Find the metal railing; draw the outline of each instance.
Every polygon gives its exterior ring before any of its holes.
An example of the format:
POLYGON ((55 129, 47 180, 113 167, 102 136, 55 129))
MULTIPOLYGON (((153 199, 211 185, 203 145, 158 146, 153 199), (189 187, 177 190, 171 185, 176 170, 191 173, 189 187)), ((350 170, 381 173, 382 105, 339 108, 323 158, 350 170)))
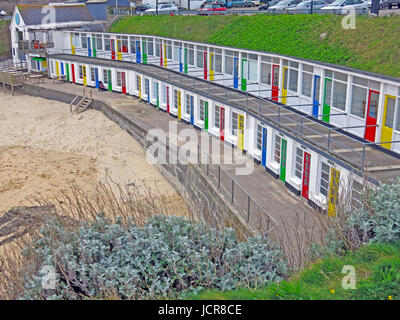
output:
MULTIPOLYGON (((311 106, 315 104, 281 105, 268 98, 258 95, 254 95, 252 92, 239 90, 218 82, 225 82, 223 78, 212 81, 208 79, 204 80, 202 70, 199 69, 200 74, 195 74, 180 72, 178 67, 178 63, 168 61, 167 67, 152 63, 153 57, 149 57, 147 62, 136 63, 136 58, 135 54, 127 53, 121 53, 122 60, 113 60, 116 61, 134 62, 139 71, 145 71, 150 74, 154 74, 171 82, 175 82, 191 86, 197 91, 204 91, 208 96, 212 87, 221 91, 215 93, 218 99, 225 99, 229 104, 233 104, 245 109, 257 113, 262 117, 266 110, 270 114, 266 118, 285 130, 300 135, 303 139, 307 139, 306 131, 320 137, 324 142, 315 143, 310 139, 311 143, 324 150, 328 153, 349 163, 362 171, 365 171, 366 154, 368 151, 366 146, 376 146, 381 143, 373 143, 354 138, 350 135, 340 131, 339 129, 357 128, 355 127, 330 127, 323 124, 314 116, 305 114, 301 114, 290 109, 290 107, 307 106, 311 106), (244 98, 236 101, 228 97, 233 94, 243 95, 244 98), (199 87, 195 82, 200 80, 203 81, 208 81, 204 88, 199 87), (339 148, 343 151, 339 153, 347 153, 346 157, 334 151, 339 148), (271 112, 275 113, 273 108, 277 108, 276 113, 276 120, 271 116, 271 112), (294 126, 285 125, 284 121, 288 121, 295 124, 294 126), (282 111, 290 112, 290 117, 281 113, 282 111), (312 121, 313 127, 305 123, 312 121), (334 130, 337 137, 331 135, 334 130)), ((111 59, 111 52, 97 52, 97 58, 111 59)), ((76 55, 88 56, 88 49, 80 48, 75 51, 76 55)), ((48 53, 65 53, 70 54, 72 50, 68 49, 57 50, 50 49, 48 53)), ((154 57, 154 63, 159 61, 159 57, 154 57)), ((272 91, 272 89, 256 90, 257 91, 272 91)), ((258 83, 251 83, 248 85, 262 85, 258 83)))
POLYGON ((228 200, 238 211, 243 219, 252 227, 264 235, 269 233, 277 227, 278 227, 278 222, 271 216, 268 213, 246 190, 245 188, 241 186, 239 182, 219 164, 215 162, 211 156, 203 151, 203 156, 200 152, 200 145, 197 146, 197 157, 198 165, 202 170, 211 180, 220 192, 222 192, 228 200), (204 162, 204 154, 207 160, 204 162))

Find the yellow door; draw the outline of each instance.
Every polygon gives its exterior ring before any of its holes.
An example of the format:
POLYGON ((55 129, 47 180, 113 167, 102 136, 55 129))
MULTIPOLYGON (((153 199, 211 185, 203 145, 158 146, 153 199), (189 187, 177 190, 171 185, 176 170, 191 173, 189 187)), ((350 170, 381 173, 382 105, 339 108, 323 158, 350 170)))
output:
POLYGON ((83 79, 83 85, 86 86, 87 86, 87 77, 86 70, 86 66, 84 66, 82 67, 83 79))
POLYGON ((118 60, 122 60, 122 53, 121 40, 117 40, 117 58, 118 60))
POLYGON ((214 81, 214 53, 210 53, 210 81, 214 81))
POLYGON ((288 69, 289 68, 285 67, 283 69, 283 77, 282 82, 283 80, 282 96, 281 101, 283 104, 287 104, 287 99, 288 81, 288 69))
POLYGON ((329 192, 328 215, 332 217, 336 215, 336 207, 338 200, 339 189, 340 173, 338 170, 332 167, 331 169, 330 186, 329 192))
POLYGON ((180 121, 181 117, 181 92, 179 91, 177 91, 178 97, 178 118, 180 121))
POLYGON ((139 98, 142 99, 142 95, 141 88, 142 87, 141 84, 141 76, 138 76, 139 86, 139 98))
POLYGON ((243 151, 244 147, 244 117, 243 115, 239 115, 238 118, 238 148, 243 151))
POLYGON ((57 60, 55 64, 56 66, 56 72, 57 78, 58 78, 60 74, 59 71, 59 63, 57 60))
MULTIPOLYGON (((387 142, 392 141, 393 133, 394 114, 396 102, 396 98, 394 96, 386 95, 385 100, 384 111, 382 123, 381 140, 381 142, 387 142)), ((391 148, 391 143, 386 143, 381 145, 381 146, 390 150, 391 148)))
POLYGON ((164 64, 167 69, 167 47, 165 43, 164 45, 164 64))
POLYGON ((75 50, 74 39, 74 35, 72 35, 70 36, 71 42, 71 52, 74 56, 75 54, 75 50))

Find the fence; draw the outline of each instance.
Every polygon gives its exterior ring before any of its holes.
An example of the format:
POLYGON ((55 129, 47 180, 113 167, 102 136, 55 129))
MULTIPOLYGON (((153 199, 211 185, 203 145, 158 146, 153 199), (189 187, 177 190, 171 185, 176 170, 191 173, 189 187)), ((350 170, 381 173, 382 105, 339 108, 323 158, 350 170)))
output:
POLYGON ((270 232, 278 226, 277 221, 267 213, 265 209, 260 205, 256 201, 220 164, 217 164, 209 154, 205 154, 201 155, 200 150, 200 145, 198 145, 197 160, 199 166, 202 170, 212 181, 217 187, 219 191, 223 193, 234 207, 238 210, 242 217, 249 225, 263 234, 266 234, 270 232), (206 161, 203 160, 205 155, 206 161))

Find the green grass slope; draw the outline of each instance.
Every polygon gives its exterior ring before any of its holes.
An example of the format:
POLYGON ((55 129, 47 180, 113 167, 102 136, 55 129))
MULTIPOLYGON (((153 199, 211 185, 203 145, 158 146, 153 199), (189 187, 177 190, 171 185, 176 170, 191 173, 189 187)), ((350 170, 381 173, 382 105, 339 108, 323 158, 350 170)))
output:
POLYGON ((9 22, 4 20, 0 20, 0 59, 10 56, 11 56, 11 52, 10 33, 8 28, 9 26, 9 22))
POLYGON ((108 31, 113 32, 147 34, 242 48, 271 52, 322 61, 388 75, 400 78, 400 43, 398 39, 400 32, 400 16, 388 16, 376 18, 364 17, 357 17, 355 29, 343 30, 341 21, 344 17, 332 15, 267 15, 262 14, 250 16, 212 16, 208 17, 192 16, 128 16, 115 23, 108 31), (324 33, 328 35, 321 40, 320 35, 324 33))
POLYGON ((400 247, 380 244, 373 244, 362 248, 356 252, 340 258, 328 258, 314 264, 297 275, 286 281, 282 281, 279 285, 274 285, 256 290, 239 289, 234 291, 225 292, 213 291, 202 292, 197 295, 184 296, 185 299, 202 299, 223 300, 246 299, 251 300, 255 299, 260 300, 304 299, 331 300, 348 300, 355 299, 359 300, 370 299, 376 300, 380 299, 385 300, 400 300, 400 247), (351 265, 355 267, 356 271, 356 289, 343 289, 342 284, 342 280, 345 275, 341 272, 344 265, 351 265))

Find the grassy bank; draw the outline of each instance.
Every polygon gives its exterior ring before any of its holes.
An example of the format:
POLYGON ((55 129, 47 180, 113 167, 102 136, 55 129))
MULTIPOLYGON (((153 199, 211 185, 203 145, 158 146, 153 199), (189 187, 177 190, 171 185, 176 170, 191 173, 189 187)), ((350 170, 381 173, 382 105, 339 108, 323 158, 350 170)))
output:
POLYGON ((355 30, 343 30, 341 22, 343 17, 330 15, 278 15, 274 16, 264 15, 255 15, 253 16, 212 16, 208 17, 192 16, 131 16, 125 17, 111 27, 109 31, 114 32, 148 34, 236 47, 272 52, 327 62, 393 76, 400 77, 400 43, 398 39, 400 32, 400 16, 389 16, 377 18, 357 17, 355 30), (320 40, 320 35, 324 33, 328 35, 320 40))
POLYGON ((8 28, 9 26, 9 21, 1 20, 0 21, 0 59, 10 56, 11 56, 11 52, 10 33, 8 28))
POLYGON ((377 300, 381 299, 386 300, 396 300, 400 299, 400 247, 380 244, 375 244, 364 247, 355 253, 341 258, 329 258, 316 263, 290 279, 282 282, 278 285, 274 285, 256 290, 241 289, 227 292, 211 291, 204 292, 197 295, 191 295, 183 297, 189 299, 200 299, 225 300, 238 299, 259 300, 263 299, 272 300, 303 299, 342 300, 349 300, 354 299, 361 300, 368 299, 377 300), (342 288, 342 280, 345 275, 341 273, 342 269, 344 265, 350 265, 355 267, 356 271, 356 289, 348 289, 346 290, 342 288))

